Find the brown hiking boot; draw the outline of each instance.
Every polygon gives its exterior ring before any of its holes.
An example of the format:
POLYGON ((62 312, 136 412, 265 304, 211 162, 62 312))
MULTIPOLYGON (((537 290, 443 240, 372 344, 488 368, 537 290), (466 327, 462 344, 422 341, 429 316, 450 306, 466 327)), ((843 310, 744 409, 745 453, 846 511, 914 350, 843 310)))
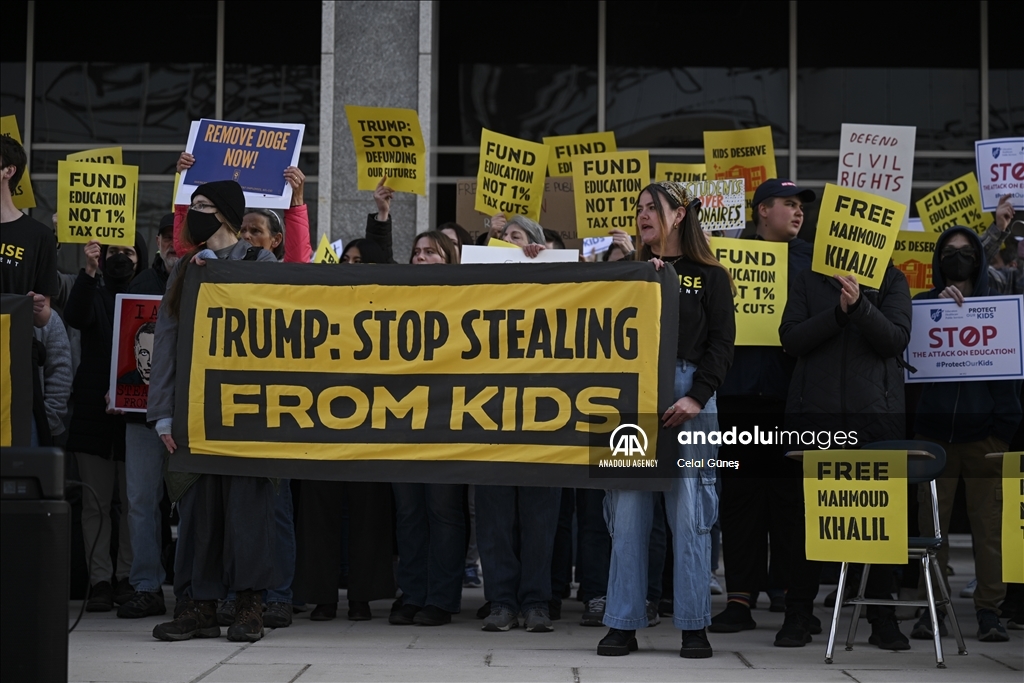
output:
POLYGON ((236 608, 235 621, 228 629, 227 637, 229 641, 242 642, 254 642, 260 640, 264 634, 262 600, 261 591, 238 591, 236 599, 236 608))
POLYGON ((190 601, 183 611, 172 621, 157 625, 153 631, 153 636, 159 640, 168 641, 181 641, 193 638, 215 638, 220 636, 220 629, 216 621, 216 600, 212 601, 190 601))

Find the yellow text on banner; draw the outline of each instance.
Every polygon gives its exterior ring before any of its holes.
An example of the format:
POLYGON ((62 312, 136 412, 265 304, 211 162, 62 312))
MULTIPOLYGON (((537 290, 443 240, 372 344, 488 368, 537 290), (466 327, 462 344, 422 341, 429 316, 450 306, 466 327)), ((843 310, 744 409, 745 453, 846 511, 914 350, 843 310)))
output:
POLYGON ((0 315, 0 364, 0 446, 7 447, 12 445, 13 430, 12 425, 12 386, 13 380, 11 374, 11 318, 9 314, 0 315))
POLYGON ((591 155, 580 155, 573 158, 573 175, 578 238, 607 236, 612 229, 618 229, 635 235, 636 203, 638 195, 650 182, 649 153, 645 150, 591 155))
POLYGON ((1024 583, 1024 452, 1004 452, 1002 466, 1002 491, 1003 495, 1002 524, 1002 579, 1004 583, 1024 583))
POLYGON ((908 282, 912 296, 924 291, 929 291, 933 286, 933 258, 934 250, 940 234, 931 232, 899 231, 896 240, 892 256, 895 266, 903 272, 908 282))
POLYGON ((925 231, 939 233, 955 225, 962 225, 971 228, 980 234, 986 230, 993 221, 993 215, 982 210, 980 189, 974 172, 970 172, 933 191, 915 203, 925 231))
POLYGON ((739 178, 745 179, 745 185, 747 206, 745 220, 751 220, 751 205, 753 194, 757 187, 767 179, 777 177, 775 155, 772 134, 770 126, 734 131, 704 131, 704 148, 708 180, 739 178))
POLYGON ((133 166, 67 161, 58 161, 57 190, 58 240, 62 243, 86 243, 95 239, 106 245, 119 245, 134 246, 135 237, 138 190, 138 166, 133 166))
POLYGON ((335 264, 339 263, 339 258, 332 247, 326 235, 323 235, 315 253, 313 263, 326 263, 335 264))
POLYGON ((539 221, 550 148, 546 145, 503 135, 483 128, 481 136, 480 159, 477 181, 475 209, 490 216, 500 212, 508 217, 517 214, 539 221))
POLYGON ((74 161, 123 165, 122 147, 114 147, 91 149, 67 155, 66 161, 74 161))
POLYGON ((805 536, 806 556, 808 560, 878 564, 901 564, 907 562, 908 550, 907 502, 907 451, 838 450, 804 451, 803 462, 805 504, 805 536))
POLYGON ((787 301, 788 289, 788 243, 782 243, 711 236, 710 248, 719 262, 729 270, 736 288, 736 295, 734 299, 736 326, 735 345, 740 346, 781 346, 778 330, 787 301))
MULTIPOLYGON (((26 169, 17 186, 12 192, 12 200, 16 208, 21 209, 35 208, 36 204, 28 169, 26 169)), ((0 134, 10 137, 21 145, 22 143, 16 116, 9 115, 0 117, 0 134)))
POLYGON ((701 203, 699 217, 701 228, 706 231, 735 229, 742 230, 745 226, 745 181, 741 178, 725 180, 708 180, 683 183, 688 196, 699 198, 701 203))
POLYGON ((617 151, 617 146, 614 131, 605 132, 543 137, 543 143, 551 148, 548 163, 548 171, 550 176, 566 176, 572 174, 572 164, 571 157, 584 154, 597 154, 617 151))
POLYGON ((387 179, 385 184, 394 190, 426 196, 426 149, 417 112, 411 109, 366 107, 346 105, 346 113, 355 146, 359 190, 374 190, 382 177, 387 179))
POLYGON ((707 180, 706 164, 673 163, 666 163, 662 162, 655 165, 654 181, 688 182, 707 180))
POLYGON ((826 184, 820 207, 813 253, 812 270, 825 275, 855 275, 859 284, 876 289, 881 285, 886 267, 893 250, 906 207, 896 201, 858 190, 826 184))

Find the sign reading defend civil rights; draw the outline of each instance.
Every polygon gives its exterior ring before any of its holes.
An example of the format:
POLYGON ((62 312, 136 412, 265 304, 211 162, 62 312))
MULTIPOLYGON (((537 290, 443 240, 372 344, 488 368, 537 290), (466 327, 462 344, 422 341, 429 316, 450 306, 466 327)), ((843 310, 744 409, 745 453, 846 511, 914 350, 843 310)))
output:
POLYGON ((507 217, 518 214, 537 221, 540 215, 550 148, 546 145, 504 135, 482 128, 480 150, 480 159, 474 209, 487 215, 502 213, 507 217))
MULTIPOLYGON (((906 206, 910 205, 916 127, 858 124, 843 123, 841 131, 840 156, 837 182, 838 186, 866 191, 892 200, 906 206)), ((902 231, 907 229, 906 211, 898 226, 902 231)))

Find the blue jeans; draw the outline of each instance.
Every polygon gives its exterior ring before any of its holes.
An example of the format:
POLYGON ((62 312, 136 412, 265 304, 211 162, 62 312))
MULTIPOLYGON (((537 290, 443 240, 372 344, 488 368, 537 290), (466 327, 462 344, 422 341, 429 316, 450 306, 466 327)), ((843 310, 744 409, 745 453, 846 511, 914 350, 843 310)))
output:
POLYGON ((156 431, 140 423, 127 423, 125 436, 126 446, 126 461, 125 465, 128 507, 128 527, 133 553, 129 582, 137 592, 160 592, 165 576, 162 560, 162 534, 160 505, 164 495, 163 460, 167 450, 156 431))
POLYGON ((551 563, 563 489, 546 487, 486 486, 480 485, 476 487, 476 505, 478 532, 478 545, 485 578, 484 585, 485 598, 493 604, 507 606, 517 613, 535 606, 547 609, 551 596, 551 563))
POLYGON ((399 559, 397 577, 404 603, 421 607, 432 605, 453 614, 460 611, 466 545, 463 500, 465 485, 394 483, 393 488, 396 506, 396 525, 399 559))
POLYGON ((590 489, 576 489, 576 496, 578 533, 578 547, 576 571, 576 577, 579 583, 579 598, 585 602, 607 594, 611 541, 603 514, 605 491, 590 489))
MULTIPOLYGON (((717 456, 717 445, 679 445, 679 458, 704 460, 704 467, 681 469, 664 495, 667 515, 672 532, 674 599, 673 624, 681 630, 698 630, 710 625, 711 528, 717 519, 718 497, 715 489, 716 471, 706 463, 717 456)), ((648 576, 648 548, 655 509, 655 493, 650 491, 608 491, 605 500, 605 514, 612 540, 612 551, 607 602, 604 624, 615 629, 632 630, 648 626, 645 605, 648 576)), ((698 416, 684 424, 684 429, 707 432, 718 429, 716 398, 712 397, 698 416)), ((675 380, 675 396, 684 397, 691 387, 695 366, 685 361, 678 361, 675 380)))

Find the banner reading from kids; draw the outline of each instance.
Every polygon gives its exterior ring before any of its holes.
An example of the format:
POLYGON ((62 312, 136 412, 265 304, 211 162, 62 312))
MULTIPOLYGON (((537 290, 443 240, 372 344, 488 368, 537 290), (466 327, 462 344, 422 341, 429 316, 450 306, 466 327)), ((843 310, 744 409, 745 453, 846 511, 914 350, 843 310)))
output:
POLYGON ((411 109, 366 107, 346 105, 345 109, 356 152, 358 190, 375 190, 381 178, 386 178, 386 185, 394 190, 426 196, 426 149, 417 112, 411 109))
POLYGON ((297 166, 304 132, 304 124, 275 123, 271 124, 247 123, 202 119, 191 124, 186 150, 196 158, 194 164, 181 174, 175 204, 190 204, 193 192, 203 183, 224 180, 235 180, 245 192, 246 206, 285 209, 290 207, 292 189, 282 175, 288 166, 297 166))
MULTIPOLYGON (((590 479, 590 455, 596 447, 608 448, 609 435, 620 422, 635 423, 635 416, 660 415, 659 408, 671 404, 679 288, 666 274, 640 264, 538 264, 526 269, 479 266, 374 269, 372 282, 358 269, 313 267, 288 264, 267 268, 244 262, 217 261, 187 272, 179 336, 177 401, 174 439, 191 454, 172 466, 195 472, 229 471, 239 474, 331 479, 497 483, 529 485, 607 487, 607 479, 590 479)), ((672 452, 673 440, 651 433, 650 458, 660 446, 672 452)), ((650 480, 634 489, 663 486, 650 480)))

